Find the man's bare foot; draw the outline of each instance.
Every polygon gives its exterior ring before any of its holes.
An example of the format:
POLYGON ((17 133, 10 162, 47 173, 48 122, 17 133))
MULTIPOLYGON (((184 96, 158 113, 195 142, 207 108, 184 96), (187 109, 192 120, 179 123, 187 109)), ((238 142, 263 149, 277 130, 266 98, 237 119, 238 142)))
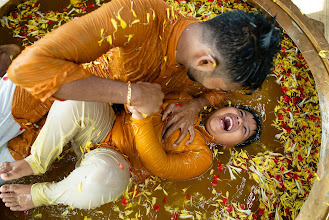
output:
POLYGON ((0 176, 3 180, 7 181, 20 178, 24 176, 34 175, 32 169, 28 163, 24 160, 17 160, 19 161, 9 162, 5 162, 1 163, 0 168, 0 176))
POLYGON ((8 185, 4 185, 0 187, 0 193, 1 191, 0 197, 5 204, 5 206, 10 208, 10 210, 15 211, 22 211, 30 209, 35 207, 33 203, 31 193, 31 189, 32 185, 12 184, 8 185))

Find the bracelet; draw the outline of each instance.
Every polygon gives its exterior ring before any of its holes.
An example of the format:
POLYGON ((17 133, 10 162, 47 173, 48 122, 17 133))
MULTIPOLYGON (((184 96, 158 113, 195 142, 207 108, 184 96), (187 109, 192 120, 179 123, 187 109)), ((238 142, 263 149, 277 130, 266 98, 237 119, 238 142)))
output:
POLYGON ((127 83, 128 87, 127 98, 127 106, 130 106, 131 104, 131 83, 129 80, 127 83))

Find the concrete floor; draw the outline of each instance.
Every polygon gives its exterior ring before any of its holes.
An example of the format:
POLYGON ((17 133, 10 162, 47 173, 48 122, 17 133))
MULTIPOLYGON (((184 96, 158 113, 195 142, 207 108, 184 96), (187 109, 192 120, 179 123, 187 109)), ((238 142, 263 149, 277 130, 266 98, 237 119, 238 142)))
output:
POLYGON ((301 10, 305 15, 311 18, 321 22, 324 23, 325 29, 325 37, 329 43, 329 0, 292 0, 301 10))

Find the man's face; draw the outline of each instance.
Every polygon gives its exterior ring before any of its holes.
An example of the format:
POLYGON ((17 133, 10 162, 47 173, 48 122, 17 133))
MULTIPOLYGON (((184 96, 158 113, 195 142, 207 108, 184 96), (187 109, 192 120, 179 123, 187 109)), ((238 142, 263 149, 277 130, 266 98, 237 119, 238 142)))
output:
POLYGON ((211 76, 215 74, 200 71, 192 67, 188 68, 187 73, 190 79, 198 82, 208 89, 216 89, 224 91, 243 89, 238 83, 235 83, 230 80, 223 77, 217 76, 211 76))
POLYGON ((254 134, 256 129, 257 129, 257 125, 255 120, 253 116, 250 112, 233 107, 226 107, 216 111, 207 119, 206 124, 206 129, 214 138, 218 144, 229 146, 233 146, 241 143, 246 140, 254 134))

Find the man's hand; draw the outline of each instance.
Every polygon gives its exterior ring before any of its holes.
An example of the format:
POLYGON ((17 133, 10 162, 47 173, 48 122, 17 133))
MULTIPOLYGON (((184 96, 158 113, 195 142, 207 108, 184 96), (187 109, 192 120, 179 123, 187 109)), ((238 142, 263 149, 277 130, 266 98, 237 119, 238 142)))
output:
POLYGON ((162 134, 162 139, 165 140, 178 129, 182 130, 179 138, 175 141, 174 146, 178 146, 182 142, 186 136, 188 131, 190 134, 190 139, 186 143, 187 146, 193 141, 195 137, 194 124, 195 116, 202 110, 204 106, 209 105, 209 101, 203 97, 193 99, 186 102, 174 104, 174 103, 169 104, 163 112, 162 121, 168 119, 163 129, 162 134))
POLYGON ((137 82, 136 84, 132 84, 132 96, 131 105, 134 106, 134 109, 139 112, 147 116, 148 116, 159 111, 160 108, 163 103, 164 94, 161 89, 161 87, 159 84, 143 82, 137 82))

